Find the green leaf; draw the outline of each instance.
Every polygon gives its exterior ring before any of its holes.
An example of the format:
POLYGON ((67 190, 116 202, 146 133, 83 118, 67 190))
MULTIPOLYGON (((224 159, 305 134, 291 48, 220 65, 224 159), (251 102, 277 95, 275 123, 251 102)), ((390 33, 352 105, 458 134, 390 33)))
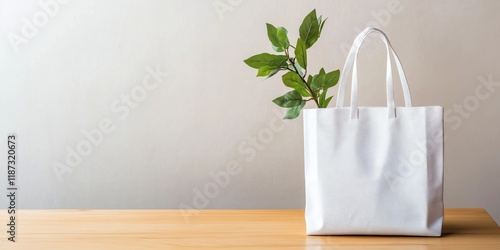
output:
POLYGON ((260 76, 267 76, 272 73, 272 72, 276 70, 276 67, 272 66, 262 66, 262 67, 258 69, 257 77, 260 76))
POLYGON ((327 108, 329 104, 330 101, 332 100, 333 96, 330 96, 330 97, 326 99, 323 103, 322 108, 327 108))
POLYGON ((305 42, 306 48, 310 48, 318 39, 320 34, 319 26, 317 17, 316 16, 316 10, 313 10, 305 17, 299 29, 300 38, 305 42))
POLYGON ((269 39, 273 46, 273 49, 275 49, 275 51, 279 52, 283 51, 283 47, 281 45, 278 40, 277 33, 277 28, 271 24, 267 23, 266 24, 267 30, 267 34, 269 39), (281 51, 279 51, 276 49, 281 49, 281 51))
POLYGON ((278 42, 282 45, 284 49, 289 49, 287 48, 291 45, 290 44, 289 40, 287 36, 288 31, 283 27, 279 27, 277 30, 277 34, 278 42))
POLYGON ((279 71, 283 70, 283 68, 279 68, 275 70, 269 74, 266 78, 266 79, 271 77, 278 73, 279 71))
POLYGON ((313 76, 309 75, 307 80, 307 84, 310 86, 311 86, 313 78, 313 76))
POLYGON ((296 73, 292 72, 288 72, 282 76, 282 80, 285 85, 285 86, 290 87, 296 90, 301 95, 305 97, 309 97, 310 95, 304 82, 303 82, 301 77, 296 73))
POLYGON ((298 63, 296 59, 294 63, 296 69, 297 69, 300 76, 303 77, 304 75, 304 70, 298 63))
POLYGON ((268 37, 272 44, 273 49, 278 52, 282 52, 283 50, 288 48, 290 44, 287 35, 287 31, 285 28, 281 27, 277 28, 271 24, 267 23, 266 24, 268 37))
POLYGON ((295 60, 293 65, 291 64, 289 64, 287 68, 291 71, 296 72, 302 77, 304 76, 304 73, 302 67, 298 64, 296 60, 295 60), (296 69, 298 70, 295 70, 296 69))
POLYGON ((305 105, 305 103, 304 101, 301 105, 294 107, 288 109, 286 114, 284 118, 285 119, 293 119, 297 118, 300 114, 300 112, 305 105))
POLYGON ((273 45, 271 45, 274 51, 278 52, 282 52, 285 50, 282 48, 280 48, 273 45))
POLYGON ((319 28, 319 32, 321 36, 321 34, 322 30, 326 21, 328 18, 326 18, 326 19, 322 21, 320 19, 319 21, 319 25, 320 27, 319 28))
POLYGON ((264 66, 273 66, 276 68, 284 68, 288 67, 286 62, 289 58, 285 55, 274 55, 266 53, 260 53, 262 54, 255 55, 243 61, 252 68, 259 69, 264 66))
POLYGON ((325 80, 325 75, 315 75, 313 78, 313 80, 310 86, 312 90, 318 90, 322 88, 324 84, 325 80))
POLYGON ((289 92, 288 92, 284 95, 273 100, 274 103, 281 107, 288 108, 299 106, 304 102, 306 101, 302 100, 302 96, 296 91, 294 90, 289 92))
POLYGON ((301 38, 298 38, 297 41, 296 47, 294 52, 298 63, 302 68, 306 69, 307 67, 307 55, 306 46, 304 42, 301 38))
POLYGON ((338 70, 334 70, 336 71, 332 71, 326 74, 325 83, 324 82, 323 88, 329 88, 335 86, 338 82, 340 74, 340 71, 338 70))
POLYGON ((323 102, 324 104, 326 93, 327 93, 327 89, 326 89, 324 90, 323 90, 321 94, 320 94, 318 98, 319 105, 322 109, 324 107, 323 102))
POLYGON ((319 73, 316 75, 314 75, 310 84, 310 85, 313 90, 317 90, 323 87, 324 83, 325 85, 326 77, 325 72, 323 68, 321 68, 319 73))

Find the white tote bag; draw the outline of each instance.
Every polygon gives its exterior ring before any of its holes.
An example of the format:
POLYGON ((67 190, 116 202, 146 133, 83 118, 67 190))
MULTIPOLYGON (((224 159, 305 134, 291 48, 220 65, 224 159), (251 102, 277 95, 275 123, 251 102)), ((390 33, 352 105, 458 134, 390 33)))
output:
POLYGON ((443 108, 438 106, 412 107, 409 88, 400 61, 383 32, 374 28, 367 28, 356 38, 347 58, 340 80, 336 107, 324 109, 308 109, 304 111, 306 207, 305 213, 307 234, 312 235, 394 235, 441 236, 443 214, 443 108), (387 52, 387 107, 358 107, 358 91, 356 59, 361 44, 369 33, 374 33, 384 41, 387 52), (405 107, 395 107, 391 63, 391 55, 395 61, 401 82, 405 101, 405 107), (350 107, 343 107, 347 78, 352 69, 352 80, 350 107))

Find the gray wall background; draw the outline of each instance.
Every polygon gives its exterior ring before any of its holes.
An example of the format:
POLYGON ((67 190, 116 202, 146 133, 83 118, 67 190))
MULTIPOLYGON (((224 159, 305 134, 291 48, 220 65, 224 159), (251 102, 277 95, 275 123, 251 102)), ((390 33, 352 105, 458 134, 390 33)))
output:
MULTIPOLYGON (((500 223, 499 177, 500 105, 500 28, 500 1, 259 1, 236 0, 182 1, 43 1, 0 1, 0 95, 1 139, 14 132, 18 135, 18 164, 19 207, 28 209, 75 208, 97 209, 128 208, 189 208, 198 209, 229 208, 303 208, 304 202, 302 118, 291 121, 281 121, 282 111, 270 101, 287 91, 278 77, 266 80, 254 77, 256 73, 241 61, 254 54, 272 51, 266 35, 265 22, 287 27, 291 41, 295 41, 302 18, 313 8, 328 19, 322 36, 308 54, 312 73, 323 67, 328 70, 342 68, 346 51, 359 31, 368 26, 378 26, 388 34, 405 67, 415 105, 442 105, 446 108, 445 185, 445 206, 450 207, 484 207, 500 223), (216 183, 214 175, 229 177, 216 183), (79 148, 82 153, 76 158, 71 152, 79 148), (84 135, 88 132, 94 135, 92 141, 84 135)), ((360 55, 360 105, 385 105, 384 74, 384 50, 381 42, 372 39, 360 55)), ((6 170, 1 170, 0 187, 6 187, 6 170)), ((0 145, 6 162, 6 141, 0 145)), ((6 197, 0 199, 0 207, 7 207, 6 197)), ((196 214, 194 210, 183 213, 187 218, 196 214)))

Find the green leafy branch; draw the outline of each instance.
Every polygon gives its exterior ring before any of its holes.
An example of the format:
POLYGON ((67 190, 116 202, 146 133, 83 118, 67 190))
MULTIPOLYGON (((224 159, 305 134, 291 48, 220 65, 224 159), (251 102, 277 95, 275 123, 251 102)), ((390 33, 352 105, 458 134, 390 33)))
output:
POLYGON ((334 96, 327 97, 327 93, 328 89, 336 85, 339 79, 340 71, 336 70, 327 73, 322 67, 317 74, 313 75, 307 73, 308 60, 307 55, 307 49, 313 46, 320 36, 326 20, 316 16, 316 10, 312 10, 304 19, 299 29, 299 37, 294 47, 289 43, 288 32, 284 27, 276 27, 271 24, 267 23, 267 34, 274 51, 284 53, 279 55, 266 53, 257 54, 243 61, 247 64, 247 65, 258 70, 257 77, 264 77, 269 78, 281 71, 288 72, 282 75, 282 80, 285 86, 292 88, 293 90, 280 97, 273 100, 274 103, 281 107, 288 109, 284 119, 293 119, 299 116, 300 112, 308 101, 313 101, 318 108, 326 108, 334 96))

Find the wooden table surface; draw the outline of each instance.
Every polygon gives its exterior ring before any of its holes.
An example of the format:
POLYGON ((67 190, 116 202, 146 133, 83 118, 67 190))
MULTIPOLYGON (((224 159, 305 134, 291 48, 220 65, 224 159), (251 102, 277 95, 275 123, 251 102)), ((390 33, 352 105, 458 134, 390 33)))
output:
POLYGON ((0 213, 1 230, 0 249, 151 249, 271 249, 275 248, 288 249, 438 249, 500 249, 500 229, 484 209, 446 209, 443 236, 435 238, 423 237, 350 236, 305 236, 304 210, 202 210, 187 214, 178 210, 18 210, 16 243, 6 241, 7 212, 0 213))

